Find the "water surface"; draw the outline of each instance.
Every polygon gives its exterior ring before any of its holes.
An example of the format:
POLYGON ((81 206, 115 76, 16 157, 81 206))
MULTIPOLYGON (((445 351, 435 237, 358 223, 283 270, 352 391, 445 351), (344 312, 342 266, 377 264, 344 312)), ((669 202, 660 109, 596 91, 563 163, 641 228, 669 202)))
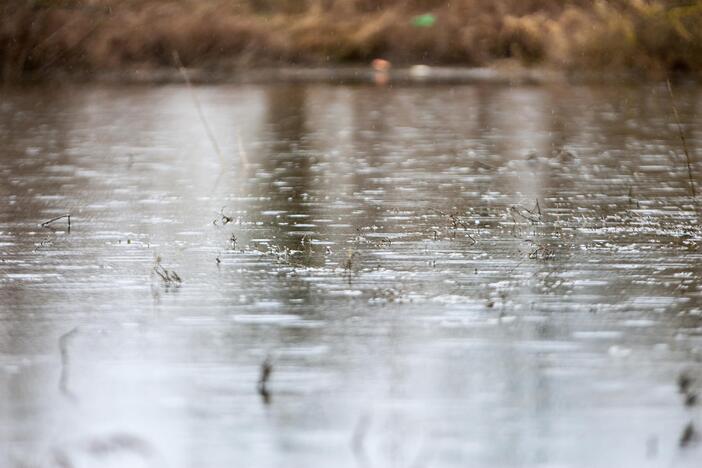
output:
MULTIPOLYGON (((702 299, 699 212, 690 195, 688 175, 665 87, 504 86, 408 87, 308 85, 195 87, 221 155, 214 151, 187 87, 50 87, 4 90, 0 96, 0 463, 1 467, 488 467, 699 466, 702 448, 684 434, 690 423, 702 431, 700 408, 684 400, 702 389, 702 299), (256 390, 264 361, 273 366, 264 397, 256 390), (71 228, 63 218, 43 228, 39 223, 70 212, 71 228), (678 391, 681 374, 693 380, 684 393, 678 391)), ((680 88, 677 101, 693 158, 700 160, 702 96, 696 88, 680 88)))

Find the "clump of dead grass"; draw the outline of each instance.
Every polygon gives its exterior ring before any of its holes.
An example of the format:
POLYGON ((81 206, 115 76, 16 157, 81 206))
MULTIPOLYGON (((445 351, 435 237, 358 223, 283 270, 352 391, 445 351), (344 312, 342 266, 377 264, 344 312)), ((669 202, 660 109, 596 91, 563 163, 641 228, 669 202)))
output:
POLYGON ((677 71, 700 72, 702 61, 702 0, 683 3, 676 0, 559 1, 555 0, 498 0, 490 2, 475 0, 203 0, 7 0, 0 5, 0 66, 4 80, 18 79, 29 74, 40 75, 56 70, 83 71, 121 70, 130 67, 172 67, 172 53, 177 51, 185 66, 216 67, 289 63, 306 64, 364 62, 380 55, 398 63, 482 65, 500 59, 514 59, 525 63, 593 70, 647 70, 655 74, 677 71), (431 13, 437 20, 432 27, 415 27, 411 19, 422 13, 431 13))

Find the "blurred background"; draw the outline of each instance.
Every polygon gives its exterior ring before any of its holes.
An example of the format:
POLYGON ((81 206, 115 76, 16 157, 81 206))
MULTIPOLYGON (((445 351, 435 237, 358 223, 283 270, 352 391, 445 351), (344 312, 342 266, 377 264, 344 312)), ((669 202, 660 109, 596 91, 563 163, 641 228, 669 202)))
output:
POLYGON ((286 64, 325 65, 364 63, 378 57, 405 64, 481 66, 507 61, 530 66, 539 65, 572 71, 641 72, 659 78, 671 72, 699 73, 702 67, 702 1, 680 0, 621 0, 603 1, 569 0, 315 0, 4 0, 0 6, 0 68, 5 81, 66 71, 76 74, 173 65, 172 52, 177 51, 186 66, 226 69, 286 64))

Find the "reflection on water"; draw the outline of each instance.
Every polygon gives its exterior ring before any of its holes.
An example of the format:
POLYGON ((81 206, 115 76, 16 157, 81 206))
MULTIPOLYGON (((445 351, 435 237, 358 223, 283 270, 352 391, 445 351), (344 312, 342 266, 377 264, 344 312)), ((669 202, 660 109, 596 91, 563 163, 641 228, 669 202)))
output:
MULTIPOLYGON (((491 86, 389 88, 297 86, 198 87, 198 94, 225 156, 224 168, 211 147, 185 87, 103 87, 5 90, 0 99, 0 426, 0 466, 22 467, 107 466, 230 467, 697 466, 702 450, 683 436, 688 423, 702 431, 699 407, 689 400, 702 389, 700 229, 664 87, 513 87, 491 86), (256 391, 262 362, 272 360, 269 404, 256 391), (42 229, 39 222, 70 212, 71 232, 62 219, 42 229), (679 376, 693 379, 680 393, 679 376)), ((700 161, 699 91, 679 90, 680 111, 695 158, 700 161)))

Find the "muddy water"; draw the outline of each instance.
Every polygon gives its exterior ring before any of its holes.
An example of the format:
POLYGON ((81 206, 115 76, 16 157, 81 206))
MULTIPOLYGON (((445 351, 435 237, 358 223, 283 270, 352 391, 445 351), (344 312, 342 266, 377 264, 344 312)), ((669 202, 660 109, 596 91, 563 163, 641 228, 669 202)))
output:
MULTIPOLYGON (((702 236, 665 87, 522 87, 488 86, 391 88, 275 85, 195 88, 222 156, 217 156, 186 87, 90 87, 10 89, 0 96, 0 465, 12 467, 563 467, 699 466, 702 450, 687 424, 702 432, 702 413, 692 396, 702 392, 702 236), (263 390, 256 389, 265 361, 272 369, 263 390), (39 223, 69 213, 72 220, 60 219, 42 228, 39 223), (693 381, 680 393, 680 375, 693 381)), ((678 105, 693 157, 702 160, 702 93, 680 88, 678 105)))

